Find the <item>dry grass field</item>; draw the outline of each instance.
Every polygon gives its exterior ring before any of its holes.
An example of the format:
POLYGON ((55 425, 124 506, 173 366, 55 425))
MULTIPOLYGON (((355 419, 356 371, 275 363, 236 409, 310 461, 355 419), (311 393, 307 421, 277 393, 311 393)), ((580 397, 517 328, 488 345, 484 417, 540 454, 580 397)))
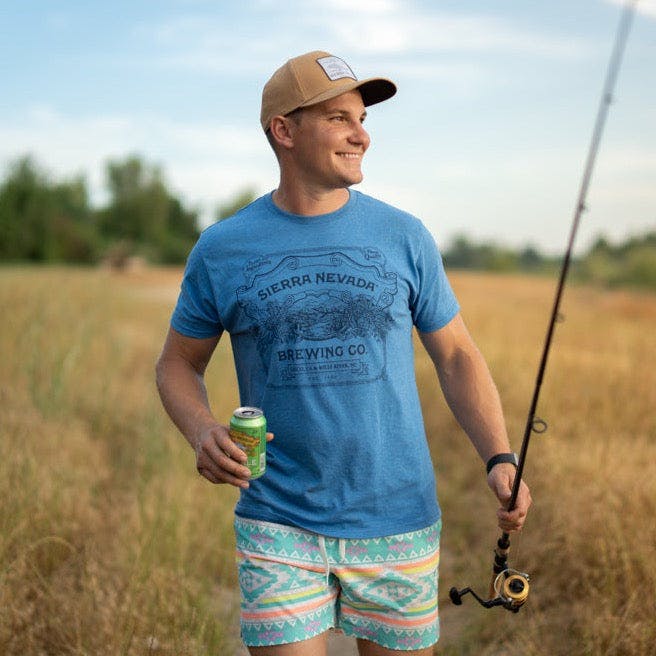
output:
MULTIPOLYGON (((236 655, 232 514, 233 491, 214 488, 195 473, 193 454, 162 412, 154 385, 152 369, 167 328, 181 274, 179 270, 149 269, 121 274, 85 268, 0 268, 0 653, 10 656, 63 655, 236 655)), ((557 328, 538 413, 550 424, 546 435, 533 437, 526 470, 535 505, 524 532, 512 541, 511 565, 531 575, 531 596, 519 614, 482 609, 468 596, 460 609, 449 605, 448 587, 470 585, 485 595, 496 537, 494 503, 472 449, 444 407, 430 363, 417 351, 417 370, 444 514, 441 584, 442 629, 439 654, 544 656, 652 655, 656 644, 656 296, 572 286, 567 289, 562 309, 567 320, 557 328)), ((470 328, 489 363, 503 399, 514 447, 519 447, 555 285, 554 280, 453 273, 452 278, 470 328)), ((217 414, 227 419, 237 400, 228 342, 224 340, 208 372, 208 386, 217 414)))

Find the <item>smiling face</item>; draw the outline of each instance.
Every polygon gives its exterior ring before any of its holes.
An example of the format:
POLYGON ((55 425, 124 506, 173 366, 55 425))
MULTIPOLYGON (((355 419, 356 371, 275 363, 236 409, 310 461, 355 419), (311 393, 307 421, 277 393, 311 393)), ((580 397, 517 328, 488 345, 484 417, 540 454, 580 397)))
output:
POLYGON ((361 166, 363 157, 370 144, 370 138, 363 126, 366 112, 360 93, 356 90, 303 109, 295 116, 290 118, 291 146, 288 150, 288 163, 297 182, 315 190, 328 191, 345 188, 362 181, 363 177, 361 166))

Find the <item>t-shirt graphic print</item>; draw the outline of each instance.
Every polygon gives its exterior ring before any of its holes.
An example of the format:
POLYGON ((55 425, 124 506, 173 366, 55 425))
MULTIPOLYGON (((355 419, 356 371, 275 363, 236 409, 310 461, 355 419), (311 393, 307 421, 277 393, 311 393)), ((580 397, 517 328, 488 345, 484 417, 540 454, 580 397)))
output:
POLYGON ((236 290, 239 305, 252 321, 252 331, 263 366, 268 369, 268 385, 275 388, 314 385, 350 385, 382 379, 387 376, 386 337, 392 321, 388 310, 397 292, 397 274, 386 270, 383 254, 377 248, 333 248, 281 253, 249 262, 246 267, 247 283, 236 290))

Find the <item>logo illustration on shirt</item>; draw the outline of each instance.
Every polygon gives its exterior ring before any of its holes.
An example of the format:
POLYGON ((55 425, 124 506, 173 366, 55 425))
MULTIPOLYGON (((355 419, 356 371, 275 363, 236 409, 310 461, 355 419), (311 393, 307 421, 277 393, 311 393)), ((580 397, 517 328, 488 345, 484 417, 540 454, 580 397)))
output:
POLYGON ((333 248, 328 250, 286 253, 249 262, 245 272, 248 283, 237 290, 238 303, 253 322, 251 329, 271 387, 293 387, 305 385, 352 384, 380 379, 386 376, 386 337, 392 321, 389 309, 397 292, 397 275, 385 271, 383 257, 378 249, 333 248))

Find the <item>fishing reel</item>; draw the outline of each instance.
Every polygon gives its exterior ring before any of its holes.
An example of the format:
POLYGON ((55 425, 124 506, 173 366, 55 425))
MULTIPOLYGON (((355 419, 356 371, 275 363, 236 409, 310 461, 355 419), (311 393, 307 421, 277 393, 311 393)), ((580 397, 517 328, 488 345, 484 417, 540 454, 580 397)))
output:
POLYGON ((473 590, 469 586, 459 591, 455 586, 450 589, 449 596, 453 604, 462 606, 462 597, 467 594, 471 594, 484 608, 491 608, 499 606, 511 611, 517 613, 528 597, 529 591, 529 576, 525 573, 510 569, 505 569, 496 575, 492 583, 490 599, 484 600, 473 590))

